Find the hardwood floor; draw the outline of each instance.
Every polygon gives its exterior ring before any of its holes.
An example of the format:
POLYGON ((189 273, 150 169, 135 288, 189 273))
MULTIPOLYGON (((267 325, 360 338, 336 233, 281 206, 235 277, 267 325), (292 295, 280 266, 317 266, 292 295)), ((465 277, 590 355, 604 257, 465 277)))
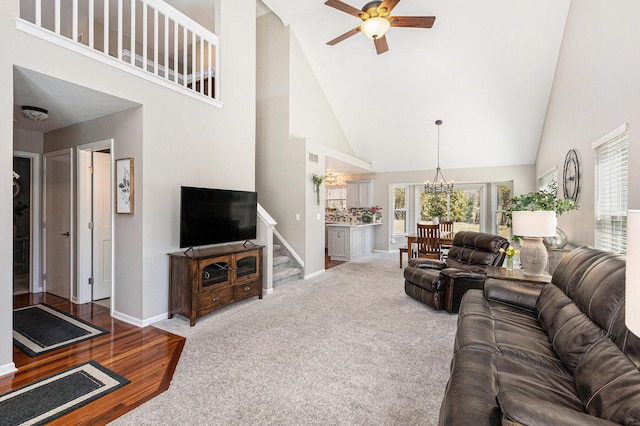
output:
POLYGON ((14 309, 39 303, 46 303, 109 331, 107 334, 35 357, 31 357, 14 347, 14 362, 19 371, 11 375, 0 377, 0 394, 25 385, 88 361, 94 360, 111 370, 127 378, 131 383, 84 406, 52 421, 48 425, 103 425, 158 395, 168 388, 185 342, 184 338, 153 327, 139 328, 110 317, 109 309, 92 303, 77 305, 66 300, 49 294, 38 293, 14 296, 14 309))

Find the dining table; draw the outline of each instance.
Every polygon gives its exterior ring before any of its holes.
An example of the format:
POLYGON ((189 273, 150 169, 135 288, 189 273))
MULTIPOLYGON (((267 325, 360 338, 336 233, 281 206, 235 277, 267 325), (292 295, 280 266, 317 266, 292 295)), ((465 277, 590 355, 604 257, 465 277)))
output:
MULTIPOLYGON (((407 236, 407 249, 408 259, 411 259, 413 251, 412 248, 413 244, 417 244, 418 239, 417 234, 411 234, 407 236)), ((441 245, 443 241, 445 241, 450 244, 453 236, 453 232, 449 231, 442 231, 440 234, 440 239, 441 245)), ((400 257, 400 268, 402 268, 402 250, 401 248, 400 257)))

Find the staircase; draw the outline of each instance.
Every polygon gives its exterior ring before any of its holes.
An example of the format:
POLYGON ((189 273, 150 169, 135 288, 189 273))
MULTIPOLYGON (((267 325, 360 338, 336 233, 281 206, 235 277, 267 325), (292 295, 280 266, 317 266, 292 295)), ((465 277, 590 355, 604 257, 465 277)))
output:
POLYGON ((274 235, 273 254, 273 285, 274 289, 280 284, 289 282, 299 280, 304 278, 303 270, 295 259, 290 254, 288 250, 281 243, 274 235))

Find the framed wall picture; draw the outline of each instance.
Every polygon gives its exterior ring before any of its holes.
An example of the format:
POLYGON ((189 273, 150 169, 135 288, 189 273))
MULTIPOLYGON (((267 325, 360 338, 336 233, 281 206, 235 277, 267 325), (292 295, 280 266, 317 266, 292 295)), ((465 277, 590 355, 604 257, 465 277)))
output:
POLYGON ((116 165, 115 182, 116 186, 115 190, 116 196, 115 205, 117 214, 134 214, 134 158, 124 158, 122 159, 116 159, 116 165))

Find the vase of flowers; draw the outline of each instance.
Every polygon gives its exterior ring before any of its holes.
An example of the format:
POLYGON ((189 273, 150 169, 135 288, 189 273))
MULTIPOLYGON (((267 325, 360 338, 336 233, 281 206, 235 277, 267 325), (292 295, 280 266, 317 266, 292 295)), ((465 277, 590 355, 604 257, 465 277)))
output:
POLYGON ((520 251, 511 246, 512 245, 508 246, 506 250, 502 248, 498 249, 501 253, 505 253, 506 259, 506 269, 510 270, 513 269, 513 258, 515 255, 520 253, 520 251))
POLYGON ((372 222, 377 222, 377 212, 381 211, 381 207, 377 206, 375 206, 370 209, 371 214, 372 218, 372 222))
POLYGON ((326 178, 326 176, 324 175, 318 175, 314 174, 313 173, 312 178, 314 185, 314 190, 316 193, 316 199, 317 205, 320 205, 320 187, 326 178))

